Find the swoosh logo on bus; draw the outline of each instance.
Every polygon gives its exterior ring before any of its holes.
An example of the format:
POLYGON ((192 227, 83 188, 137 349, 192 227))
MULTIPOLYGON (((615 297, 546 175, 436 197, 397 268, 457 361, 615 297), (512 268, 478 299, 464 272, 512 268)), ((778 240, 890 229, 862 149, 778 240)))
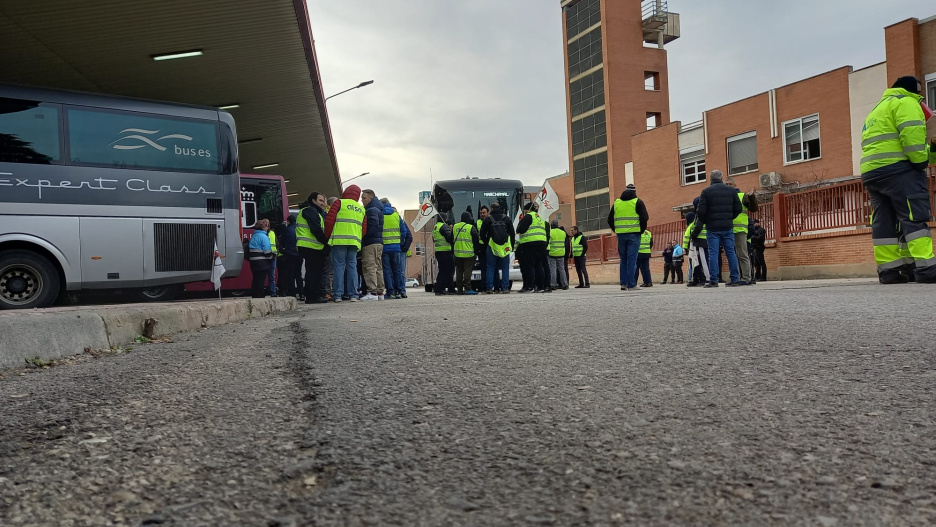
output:
POLYGON ((183 139, 189 141, 194 139, 189 136, 181 134, 169 134, 155 139, 156 142, 147 137, 140 135, 136 135, 141 133, 151 135, 159 133, 159 130, 148 130, 132 128, 121 130, 121 134, 129 132, 136 132, 136 134, 123 136, 111 143, 114 149, 129 150, 143 148, 148 145, 160 151, 165 151, 167 148, 156 143, 165 139, 183 139), (115 144, 128 139, 140 140, 144 144, 115 144))

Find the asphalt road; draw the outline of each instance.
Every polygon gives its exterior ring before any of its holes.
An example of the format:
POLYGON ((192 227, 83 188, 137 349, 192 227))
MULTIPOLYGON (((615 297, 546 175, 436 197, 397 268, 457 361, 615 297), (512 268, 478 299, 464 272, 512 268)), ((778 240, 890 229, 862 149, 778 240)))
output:
POLYGON ((280 317, 215 328, 125 352, 0 378, 0 525, 733 525, 936 525, 936 420, 932 387, 936 380, 932 320, 934 286, 884 286, 858 281, 776 284, 713 291, 665 285, 630 293, 607 286, 538 295, 452 297, 412 294, 408 300, 316 306, 280 317))

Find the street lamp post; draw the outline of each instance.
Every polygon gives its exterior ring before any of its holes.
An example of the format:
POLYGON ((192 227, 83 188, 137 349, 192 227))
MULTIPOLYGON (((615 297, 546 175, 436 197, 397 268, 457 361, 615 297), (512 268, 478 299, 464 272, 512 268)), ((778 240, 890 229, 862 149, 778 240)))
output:
POLYGON ((362 82, 356 86, 337 93, 330 96, 326 97, 325 102, 327 103, 328 99, 332 98, 352 90, 359 88, 361 88, 374 83, 375 82, 372 80, 362 82))
POLYGON ((366 172, 359 175, 353 177, 347 180, 342 182, 342 186, 353 180, 364 176, 369 174, 369 172, 366 172))

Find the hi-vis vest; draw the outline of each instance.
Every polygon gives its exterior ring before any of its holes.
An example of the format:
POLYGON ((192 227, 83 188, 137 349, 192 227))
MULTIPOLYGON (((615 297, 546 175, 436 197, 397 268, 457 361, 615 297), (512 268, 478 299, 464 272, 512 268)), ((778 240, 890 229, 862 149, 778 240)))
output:
POLYGON ((743 200, 745 193, 743 192, 738 192, 738 197, 742 204, 742 212, 734 219, 733 230, 734 233, 743 233, 747 234, 748 230, 748 223, 749 219, 748 214, 748 207, 744 205, 743 200))
POLYGON ((684 236, 684 241, 683 245, 685 246, 687 251, 688 251, 690 245, 691 237, 691 233, 693 226, 693 224, 691 224, 687 226, 684 236))
POLYGON ((581 244, 582 238, 583 240, 583 235, 580 234, 572 237, 571 243, 572 255, 575 257, 583 256, 581 255, 584 254, 584 248, 581 244))
MULTIPOLYGON (((698 239, 707 239, 707 230, 706 225, 703 224, 700 232, 698 236, 698 239)), ((697 218, 693 221, 692 229, 696 228, 695 227, 695 225, 699 223, 699 219, 697 218)))
POLYGON ((554 257, 563 257, 565 254, 565 243, 567 235, 564 231, 558 228, 554 228, 550 230, 549 256, 554 257))
POLYGON ((860 170, 862 174, 905 160, 913 163, 936 162, 936 156, 930 151, 927 143, 925 118, 920 103, 924 97, 901 88, 892 88, 884 91, 882 99, 866 118, 862 132, 862 157, 860 163, 860 170))
POLYGON ((652 235, 651 231, 645 230, 641 235, 640 243, 638 253, 641 254, 651 254, 651 245, 652 235))
POLYGON ((276 241, 276 237, 275 232, 271 229, 268 233, 269 238, 271 246, 271 251, 275 256, 279 254, 277 247, 276 241))
POLYGON ((471 233, 472 225, 469 223, 459 222, 454 227, 453 233, 454 243, 454 256, 457 258, 473 258, 475 254, 471 233))
POLYGON ((362 241, 363 225, 365 214, 364 208, 360 206, 357 202, 349 199, 340 199, 340 208, 337 213, 335 223, 328 243, 333 246, 353 246, 360 250, 362 241))
MULTIPOLYGON (((303 247, 318 250, 324 249, 325 245, 319 242, 313 235, 308 223, 304 217, 303 213, 305 209, 304 207, 299 213, 296 226, 297 247, 303 247)), ((324 233, 324 218, 319 214, 320 225, 324 233)))
POLYGON ((383 245, 398 245, 401 243, 402 239, 400 223, 400 216, 398 212, 394 211, 392 214, 384 216, 383 240, 383 245))
MULTIPOLYGON (((482 219, 478 219, 476 222, 476 227, 479 234, 480 234, 481 229, 483 221, 482 219)), ((483 240, 480 239, 480 236, 479 239, 479 244, 483 246, 484 244, 483 240)))
POLYGON ((640 233, 640 224, 639 217, 637 213, 636 206, 638 199, 635 198, 624 202, 620 199, 616 199, 614 203, 614 230, 616 234, 627 233, 640 233))
POLYGON ((526 214, 530 215, 532 218, 532 222, 528 229, 525 233, 519 234, 518 244, 522 244, 532 242, 546 242, 547 240, 546 236, 545 221, 539 217, 537 213, 529 210, 526 214))
POLYGON ((444 237, 441 232, 441 227, 445 224, 441 222, 437 222, 435 226, 433 233, 433 237, 434 247, 436 252, 452 252, 452 246, 444 237))

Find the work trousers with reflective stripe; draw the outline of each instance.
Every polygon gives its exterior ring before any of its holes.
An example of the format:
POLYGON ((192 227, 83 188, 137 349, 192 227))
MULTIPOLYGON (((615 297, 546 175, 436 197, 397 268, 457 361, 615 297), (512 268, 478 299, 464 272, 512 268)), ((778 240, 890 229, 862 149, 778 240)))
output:
POLYGON ((924 171, 916 170, 908 163, 898 163, 896 167, 891 166, 869 172, 862 176, 863 183, 869 194, 872 208, 872 234, 874 253, 879 275, 892 274, 902 267, 912 268, 917 281, 927 282, 936 280, 936 258, 933 251, 933 242, 927 222, 931 216, 927 176, 924 171))

